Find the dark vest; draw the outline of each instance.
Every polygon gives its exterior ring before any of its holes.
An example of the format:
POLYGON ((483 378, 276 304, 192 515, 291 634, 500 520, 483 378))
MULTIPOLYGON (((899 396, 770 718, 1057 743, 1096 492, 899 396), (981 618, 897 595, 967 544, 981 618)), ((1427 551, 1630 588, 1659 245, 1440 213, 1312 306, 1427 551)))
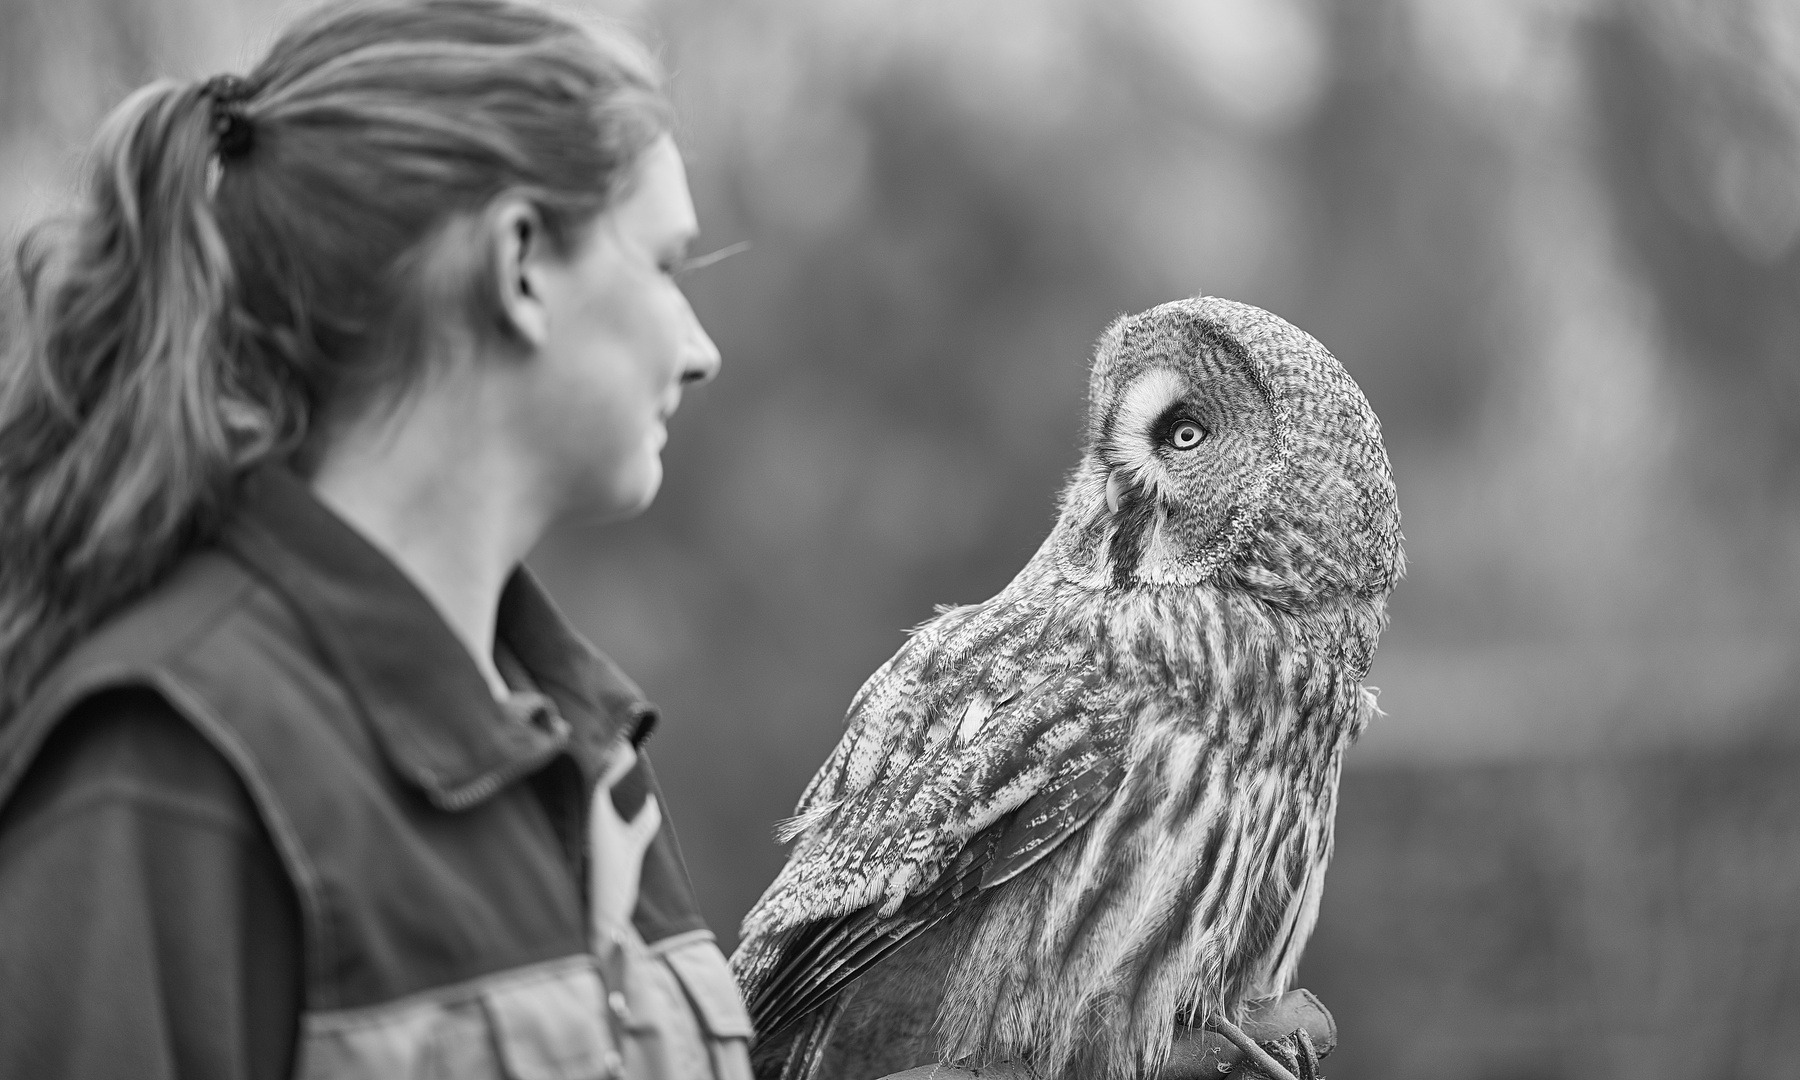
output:
MULTIPOLYGON (((697 915, 672 831, 666 826, 646 857, 634 927, 594 941, 580 879, 586 815, 584 800, 617 742, 653 715, 629 682, 567 626, 524 571, 509 584, 501 613, 502 639, 544 691, 543 707, 502 716, 464 654, 453 664, 442 637, 449 632, 398 571, 316 503, 291 476, 265 481, 217 547, 190 556, 166 581, 91 636, 57 667, 0 735, 0 804, 4 804, 50 731, 81 701, 111 688, 150 687, 160 694, 226 758, 249 791, 299 897, 304 927, 305 996, 296 1075, 304 1077, 747 1077, 748 1020, 723 958, 697 915)), ((646 759, 635 785, 655 790, 646 759)))

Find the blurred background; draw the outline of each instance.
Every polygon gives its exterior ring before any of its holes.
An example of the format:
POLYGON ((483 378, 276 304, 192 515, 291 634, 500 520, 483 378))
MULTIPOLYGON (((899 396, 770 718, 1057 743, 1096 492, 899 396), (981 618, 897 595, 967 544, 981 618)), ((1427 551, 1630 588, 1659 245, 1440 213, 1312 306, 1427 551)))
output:
MULTIPOLYGON (((723 374, 675 418, 662 497, 639 521, 555 538, 533 559, 575 617, 665 708, 655 754, 704 905, 725 944, 783 856, 769 835, 833 743, 852 692, 940 602, 974 602, 1001 588, 1048 531, 1061 478, 1077 457, 1089 348, 1112 316, 1201 291, 1263 305, 1317 335, 1348 367, 1381 415, 1399 486, 1410 561, 1372 677, 1387 713, 1350 754, 1325 913, 1301 978, 1337 1012, 1344 1048, 1327 1063, 1332 1078, 1764 1077, 1800 1074, 1800 195, 1800 2, 1780 0, 623 0, 600 6, 653 39, 672 71, 705 249, 750 240, 752 249, 692 276, 688 292, 726 357, 723 374)), ((247 68, 293 6, 244 0, 0 0, 0 223, 8 233, 65 203, 94 124, 130 88, 159 73, 193 77, 247 68)))

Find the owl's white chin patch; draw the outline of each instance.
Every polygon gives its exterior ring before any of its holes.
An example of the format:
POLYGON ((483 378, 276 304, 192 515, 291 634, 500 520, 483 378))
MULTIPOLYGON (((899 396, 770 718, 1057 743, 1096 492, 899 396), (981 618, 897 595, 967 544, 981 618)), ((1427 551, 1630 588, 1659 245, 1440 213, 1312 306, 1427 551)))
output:
POLYGON ((1159 510, 1149 528, 1142 556, 1137 568, 1136 576, 1146 583, 1160 585, 1197 585, 1212 575, 1214 559, 1196 559, 1196 553, 1181 547, 1169 537, 1167 514, 1159 510))
POLYGON ((1172 569, 1179 565, 1178 553, 1173 550, 1166 537, 1166 515, 1159 510, 1149 527, 1141 559, 1137 569, 1137 577, 1147 582, 1159 584, 1169 583, 1172 569))

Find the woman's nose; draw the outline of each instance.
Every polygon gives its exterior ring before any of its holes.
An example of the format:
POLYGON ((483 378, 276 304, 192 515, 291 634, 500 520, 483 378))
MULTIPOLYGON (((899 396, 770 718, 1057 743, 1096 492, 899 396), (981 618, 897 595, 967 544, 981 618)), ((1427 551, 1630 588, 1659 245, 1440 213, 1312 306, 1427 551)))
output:
POLYGON ((683 385, 699 384, 711 380, 717 373, 723 361, 719 350, 690 308, 689 313, 689 332, 681 379, 683 385))

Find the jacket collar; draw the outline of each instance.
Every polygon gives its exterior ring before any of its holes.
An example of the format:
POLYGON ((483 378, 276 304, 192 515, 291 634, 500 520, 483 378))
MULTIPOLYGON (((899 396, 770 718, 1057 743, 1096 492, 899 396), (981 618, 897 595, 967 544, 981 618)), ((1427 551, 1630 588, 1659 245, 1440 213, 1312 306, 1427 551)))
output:
POLYGON ((656 721, 656 711, 617 667, 573 629, 523 565, 514 572, 502 593, 496 635, 554 705, 526 693, 509 702, 496 701, 473 659, 427 598, 396 565, 317 499, 299 477, 284 468, 268 467, 248 477, 235 513, 223 533, 223 545, 272 585, 289 603, 363 712, 393 768, 443 809, 473 806, 567 749, 592 781, 620 737, 640 739, 656 721))

